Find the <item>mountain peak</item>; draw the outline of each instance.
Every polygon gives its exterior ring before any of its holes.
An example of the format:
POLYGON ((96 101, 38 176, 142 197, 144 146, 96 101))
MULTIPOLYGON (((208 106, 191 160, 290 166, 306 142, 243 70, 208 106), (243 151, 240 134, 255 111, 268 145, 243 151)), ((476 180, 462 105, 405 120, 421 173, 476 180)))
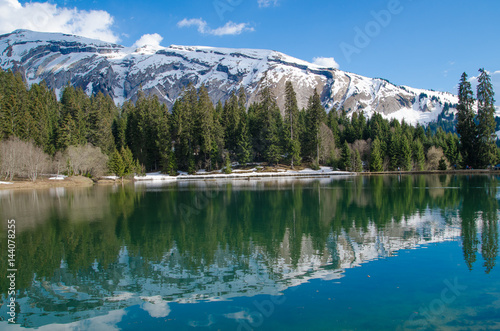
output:
POLYGON ((4 69, 10 69, 20 72, 29 84, 44 81, 59 94, 68 81, 75 86, 80 87, 89 94, 102 92, 113 97, 116 103, 122 103, 127 100, 135 101, 140 87, 147 94, 153 94, 170 107, 190 83, 197 87, 206 86, 212 101, 225 100, 242 85, 247 92, 249 104, 258 100, 260 90, 266 86, 270 87, 277 99, 278 104, 283 108, 285 83, 291 80, 296 91, 300 107, 305 107, 310 96, 316 91, 320 94, 323 104, 328 110, 332 108, 343 109, 349 113, 361 111, 369 115, 376 111, 387 117, 403 118, 408 122, 428 122, 436 118, 445 109, 445 104, 453 106, 448 110, 454 112, 453 105, 459 101, 452 94, 392 85, 386 80, 369 78, 301 60, 273 50, 172 45, 163 48, 159 43, 134 48, 82 37, 58 33, 44 33, 25 30, 18 30, 0 37, 0 66, 4 69))

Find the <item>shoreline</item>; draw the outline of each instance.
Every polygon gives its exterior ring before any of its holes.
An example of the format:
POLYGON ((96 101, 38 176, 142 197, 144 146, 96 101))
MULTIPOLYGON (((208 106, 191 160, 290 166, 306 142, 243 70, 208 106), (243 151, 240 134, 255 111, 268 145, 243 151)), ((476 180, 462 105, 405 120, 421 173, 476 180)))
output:
MULTIPOLYGON (((479 170, 446 170, 410 171, 364 172, 326 171, 302 172, 266 172, 260 173, 256 172, 244 173, 218 174, 201 174, 189 175, 183 174, 176 176, 158 175, 152 176, 136 177, 132 180, 128 179, 123 179, 123 184, 134 183, 167 182, 190 181, 242 180, 259 180, 263 178, 320 178, 340 176, 368 176, 421 175, 484 175, 488 174, 495 175, 500 175, 500 170, 477 169, 479 170)), ((81 176, 68 177, 63 180, 50 180, 47 178, 38 179, 34 182, 27 180, 18 180, 8 183, 0 181, 0 190, 22 190, 43 189, 63 187, 90 187, 96 185, 121 185, 122 181, 118 179, 102 179, 95 181, 89 178, 81 176)))
POLYGON ((45 177, 37 179, 35 182, 28 180, 17 180, 7 183, 3 181, 0 182, 0 190, 19 190, 44 189, 62 187, 89 187, 95 184, 93 180, 89 178, 81 176, 75 176, 73 177, 68 177, 63 180, 51 180, 45 177))

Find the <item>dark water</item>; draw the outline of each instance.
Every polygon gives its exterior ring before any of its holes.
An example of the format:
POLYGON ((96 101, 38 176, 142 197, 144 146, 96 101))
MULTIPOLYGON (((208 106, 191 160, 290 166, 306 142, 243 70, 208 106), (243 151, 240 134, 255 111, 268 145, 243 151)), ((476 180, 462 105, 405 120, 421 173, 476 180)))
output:
POLYGON ((299 330, 500 329, 500 280, 497 262, 500 178, 488 176, 450 176, 395 176, 265 181, 201 182, 71 189, 25 192, 0 191, 1 244, 0 269, 0 329, 37 328, 44 330, 181 330, 185 329, 230 330, 299 330), (7 219, 16 219, 16 291, 17 326, 8 325, 7 237, 7 219))

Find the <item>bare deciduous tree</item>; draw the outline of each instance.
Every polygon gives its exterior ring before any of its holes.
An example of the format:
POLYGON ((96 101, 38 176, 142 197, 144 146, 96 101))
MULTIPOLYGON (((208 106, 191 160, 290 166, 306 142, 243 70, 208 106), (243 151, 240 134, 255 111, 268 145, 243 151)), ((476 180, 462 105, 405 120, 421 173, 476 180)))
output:
POLYGON ((0 146, 1 160, 0 169, 5 178, 11 180, 15 175, 28 177, 31 181, 36 181, 39 174, 48 168, 49 162, 47 154, 45 154, 41 148, 36 146, 33 142, 25 142, 16 137, 12 137, 5 141, 1 142, 0 146))
POLYGON ((21 155, 21 146, 23 142, 17 137, 13 137, 0 143, 0 153, 1 157, 0 162, 0 170, 2 174, 6 180, 12 180, 17 173, 20 167, 19 162, 21 155))
POLYGON ((430 170, 437 170, 439 165, 440 160, 444 155, 442 148, 437 148, 433 146, 431 147, 430 147, 427 153, 427 169, 430 170))
POLYGON ((23 173, 32 181, 36 181, 39 174, 48 169, 50 163, 49 160, 48 155, 43 152, 42 148, 36 146, 31 142, 24 142, 23 151, 22 149, 23 155, 22 159, 22 164, 21 168, 23 173))
POLYGON ((360 154, 361 158, 363 161, 367 161, 370 159, 371 147, 371 139, 367 139, 369 140, 356 140, 351 146, 351 147, 354 151, 357 150, 360 154))
POLYGON ((58 151, 55 155, 53 159, 52 166, 52 170, 58 174, 56 175, 59 175, 61 171, 62 170, 63 170, 67 162, 65 157, 63 153, 60 151, 58 151))
POLYGON ((102 153, 100 147, 95 147, 90 144, 83 146, 71 146, 67 148, 66 154, 69 165, 72 171, 76 174, 83 175, 90 174, 94 177, 98 177, 103 175, 106 173, 107 169, 108 156, 102 153))

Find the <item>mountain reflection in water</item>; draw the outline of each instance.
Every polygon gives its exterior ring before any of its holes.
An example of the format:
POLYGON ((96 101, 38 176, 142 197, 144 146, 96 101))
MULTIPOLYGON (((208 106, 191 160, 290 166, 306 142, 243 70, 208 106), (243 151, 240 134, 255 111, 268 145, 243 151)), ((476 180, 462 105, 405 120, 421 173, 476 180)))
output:
MULTIPOLYGON (((447 176, 385 176, 317 179, 173 183, 161 186, 135 185, 66 189, 53 189, 46 191, 0 191, 0 215, 2 219, 16 218, 17 228, 17 282, 20 324, 27 327, 36 327, 54 323, 68 323, 87 319, 129 306, 140 305, 154 317, 168 316, 170 302, 185 303, 226 300, 257 295, 278 295, 288 288, 298 286, 314 279, 332 280, 342 278, 346 270, 374 260, 396 255, 403 249, 413 249, 425 244, 461 239, 464 258, 468 269, 481 268, 487 273, 493 270, 498 252, 498 178, 489 176, 447 176), (483 256, 484 265, 476 263, 478 253, 483 256)), ((3 304, 7 299, 8 278, 4 267, 0 272, 0 284, 3 304)), ((4 221, 0 242, 2 253, 6 251, 6 225, 4 221)), ((7 265, 7 255, 1 254, 0 265, 7 265)), ((5 316, 5 304, 0 311, 5 316)))

